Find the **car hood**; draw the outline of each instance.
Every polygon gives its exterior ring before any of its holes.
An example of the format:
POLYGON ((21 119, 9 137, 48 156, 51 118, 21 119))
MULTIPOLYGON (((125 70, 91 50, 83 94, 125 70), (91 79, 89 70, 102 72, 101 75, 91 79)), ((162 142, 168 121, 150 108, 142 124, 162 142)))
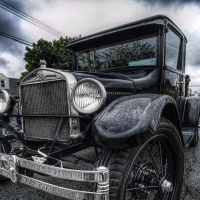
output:
POLYGON ((148 69, 146 70, 142 69, 130 71, 126 72, 127 71, 114 72, 116 71, 92 72, 86 72, 82 71, 72 72, 72 74, 76 77, 77 81, 81 80, 85 78, 92 78, 97 80, 101 82, 107 90, 114 89, 114 88, 121 89, 128 89, 133 92, 138 92, 149 88, 153 86, 157 83, 159 75, 159 69, 157 68, 155 69, 148 69))

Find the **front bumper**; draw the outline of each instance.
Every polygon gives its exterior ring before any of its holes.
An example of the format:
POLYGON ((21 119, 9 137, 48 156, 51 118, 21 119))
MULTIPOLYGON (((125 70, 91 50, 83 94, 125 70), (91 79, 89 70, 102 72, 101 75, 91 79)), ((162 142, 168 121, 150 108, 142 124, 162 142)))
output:
POLYGON ((30 186, 49 193, 62 197, 70 199, 81 200, 109 200, 109 169, 103 166, 98 168, 97 167, 97 171, 71 170, 73 169, 60 168, 39 163, 21 158, 14 155, 9 155, 0 153, 0 161, 6 162, 9 166, 8 170, 0 167, 0 175, 11 179, 15 183, 19 182, 30 186), (61 187, 51 184, 23 175, 18 173, 18 167, 24 168, 48 175, 53 177, 70 180, 77 181, 88 182, 92 182, 97 183, 97 191, 95 192, 82 191, 61 187))

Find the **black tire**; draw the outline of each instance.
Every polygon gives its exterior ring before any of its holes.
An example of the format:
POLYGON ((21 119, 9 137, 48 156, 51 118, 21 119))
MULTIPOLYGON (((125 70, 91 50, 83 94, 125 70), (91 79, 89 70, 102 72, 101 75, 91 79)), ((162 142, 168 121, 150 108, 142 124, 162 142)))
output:
POLYGON ((110 173, 110 183, 109 200, 116 200, 152 199, 161 200, 176 200, 180 199, 182 187, 184 167, 184 157, 182 143, 179 134, 170 121, 162 118, 158 125, 155 136, 148 140, 145 144, 135 148, 120 150, 111 150, 106 148, 102 149, 102 153, 96 163, 96 166, 108 166, 110 173), (166 180, 173 184, 173 190, 170 192, 162 192, 163 189, 166 190, 166 186, 162 186, 165 180, 166 180), (150 189, 146 189, 146 187, 153 187, 150 189))

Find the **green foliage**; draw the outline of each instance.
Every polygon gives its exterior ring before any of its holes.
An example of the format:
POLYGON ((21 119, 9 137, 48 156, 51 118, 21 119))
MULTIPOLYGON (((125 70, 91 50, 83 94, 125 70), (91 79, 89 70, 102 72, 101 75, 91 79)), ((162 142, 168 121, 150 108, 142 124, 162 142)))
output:
POLYGON ((26 46, 26 51, 27 51, 24 56, 24 60, 26 61, 26 65, 25 68, 28 72, 22 72, 21 77, 22 78, 27 74, 33 70, 39 67, 39 65, 40 59, 44 59, 46 61, 48 69, 49 68, 63 69, 67 70, 71 69, 71 61, 68 59, 71 58, 70 51, 70 50, 66 48, 69 43, 76 38, 65 37, 64 39, 62 36, 59 40, 55 40, 51 42, 41 39, 35 44, 34 42, 33 44, 33 48, 27 47, 26 46))
POLYGON ((28 71, 25 71, 21 73, 20 79, 21 79, 27 75, 28 73, 28 71))

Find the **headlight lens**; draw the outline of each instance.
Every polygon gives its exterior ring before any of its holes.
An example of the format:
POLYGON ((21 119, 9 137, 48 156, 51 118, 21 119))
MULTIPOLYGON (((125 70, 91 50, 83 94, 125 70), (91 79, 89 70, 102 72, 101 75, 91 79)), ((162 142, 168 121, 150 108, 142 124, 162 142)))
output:
POLYGON ((0 93, 0 114, 7 112, 10 106, 10 98, 8 92, 5 90, 1 90, 0 93))
POLYGON ((99 110, 102 107, 106 100, 107 94, 106 96, 106 91, 103 85, 98 81, 94 79, 88 78, 84 79, 83 79, 76 84, 73 89, 72 94, 72 101, 73 105, 77 111, 83 114, 92 114, 99 110))

